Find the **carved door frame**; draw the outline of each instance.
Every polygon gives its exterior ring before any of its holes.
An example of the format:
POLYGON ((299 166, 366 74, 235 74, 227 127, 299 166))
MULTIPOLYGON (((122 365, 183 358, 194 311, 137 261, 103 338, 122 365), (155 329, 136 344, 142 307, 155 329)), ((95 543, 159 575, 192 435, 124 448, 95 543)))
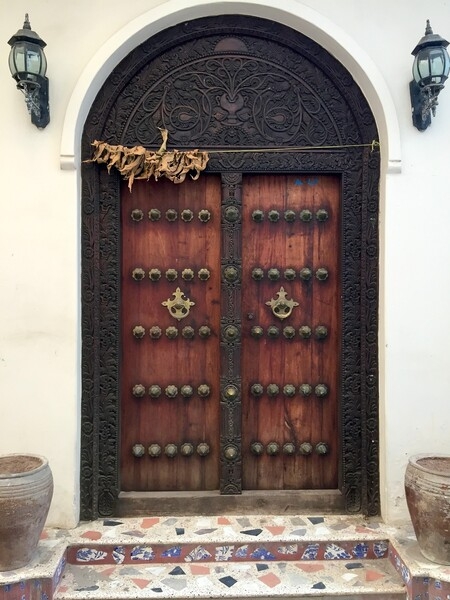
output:
MULTIPOLYGON (((344 67, 316 43, 288 27, 260 18, 228 15, 194 20, 161 32, 134 50, 115 68, 97 96, 85 124, 82 143, 82 160, 90 158, 92 140, 99 139, 112 143, 158 145, 146 133, 140 138, 135 123, 150 85, 164 85, 170 72, 157 75, 158 60, 180 47, 180 70, 194 58, 202 61, 207 43, 226 38, 244 38, 250 51, 240 53, 244 60, 254 60, 259 78, 272 76, 286 88, 290 80, 298 86, 305 83, 315 104, 312 109, 305 105, 305 114, 297 119, 302 126, 277 139, 268 129, 257 134, 248 133, 244 141, 230 142, 208 130, 191 142, 176 128, 173 145, 212 151, 207 172, 223 174, 227 203, 240 193, 241 173, 338 174, 342 183, 342 212, 341 273, 343 293, 340 428, 341 432, 340 489, 345 511, 379 514, 378 431, 378 257, 379 155, 366 146, 378 137, 373 116, 363 95, 344 67), (220 150, 247 148, 247 153, 225 153, 220 150), (285 146, 309 147, 300 151, 281 150, 285 146), (277 52, 282 54, 283 65, 276 63, 277 52), (326 121, 330 123, 328 130, 321 126, 326 121), (276 146, 277 152, 264 150, 276 146)), ((119 457, 120 345, 120 183, 118 175, 92 163, 84 163, 82 169, 82 404, 81 431, 81 519, 117 515, 120 489, 119 457)), ((240 459, 239 452, 227 464, 233 470, 240 459)), ((234 55, 225 44, 223 61, 234 55)), ((221 128, 216 116, 211 113, 211 122, 221 128)))

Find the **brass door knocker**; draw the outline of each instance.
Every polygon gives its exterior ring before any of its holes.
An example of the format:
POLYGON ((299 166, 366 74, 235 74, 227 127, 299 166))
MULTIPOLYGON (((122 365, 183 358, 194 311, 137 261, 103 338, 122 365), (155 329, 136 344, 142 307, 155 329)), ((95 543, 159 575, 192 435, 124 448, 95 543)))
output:
POLYGON ((184 293, 178 287, 172 295, 175 298, 171 300, 170 298, 163 302, 162 301, 162 305, 167 307, 171 315, 172 316, 179 321, 184 318, 188 315, 190 311, 190 307, 196 304, 189 299, 185 297, 184 293))
POLYGON ((284 319, 290 316, 294 307, 299 306, 299 303, 291 299, 287 299, 287 293, 282 286, 277 294, 278 298, 272 298, 271 300, 266 302, 266 305, 270 306, 274 315, 280 319, 284 319))

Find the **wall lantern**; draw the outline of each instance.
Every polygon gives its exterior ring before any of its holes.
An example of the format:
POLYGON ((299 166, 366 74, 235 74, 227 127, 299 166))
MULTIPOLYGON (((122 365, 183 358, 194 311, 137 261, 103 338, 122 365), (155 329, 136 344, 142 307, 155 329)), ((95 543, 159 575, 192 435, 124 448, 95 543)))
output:
POLYGON ((26 104, 30 113, 32 123, 39 128, 45 128, 50 121, 48 97, 48 79, 45 75, 47 67, 47 62, 43 49, 47 44, 31 29, 28 14, 26 14, 23 26, 8 42, 11 47, 9 58, 9 66, 11 73, 17 84, 17 88, 24 92, 26 104))
POLYGON ((446 49, 449 42, 433 32, 428 19, 427 21, 425 34, 411 53, 415 57, 412 69, 414 80, 410 82, 410 90, 412 109, 412 117, 414 126, 422 132, 431 124, 431 113, 434 117, 438 103, 438 95, 443 88, 450 71, 450 59, 446 49))

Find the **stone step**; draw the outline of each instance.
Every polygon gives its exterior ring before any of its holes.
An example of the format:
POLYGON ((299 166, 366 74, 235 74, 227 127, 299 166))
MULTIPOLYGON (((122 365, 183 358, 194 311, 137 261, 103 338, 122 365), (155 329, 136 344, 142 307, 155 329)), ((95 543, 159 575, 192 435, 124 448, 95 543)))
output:
POLYGON ((407 596, 405 586, 388 559, 340 560, 309 560, 275 561, 262 559, 257 561, 233 562, 171 562, 147 564, 90 564, 78 565, 68 564, 53 598, 57 600, 140 600, 156 598, 206 598, 210 599, 231 598, 263 598, 280 599, 317 597, 338 599, 367 600, 378 598, 385 600, 404 600, 407 596))

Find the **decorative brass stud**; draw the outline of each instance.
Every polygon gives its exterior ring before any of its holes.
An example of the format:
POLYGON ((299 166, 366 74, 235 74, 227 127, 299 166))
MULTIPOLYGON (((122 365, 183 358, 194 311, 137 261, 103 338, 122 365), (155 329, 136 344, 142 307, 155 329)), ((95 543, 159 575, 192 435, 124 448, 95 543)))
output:
POLYGON ((229 283, 233 283, 237 281, 239 278, 239 273, 238 269, 234 266, 228 265, 230 266, 226 266, 223 270, 223 276, 225 280, 229 283))
POLYGON ((205 325, 204 325, 199 328, 198 333, 201 338, 205 339, 211 336, 211 330, 209 326, 205 325))
POLYGON ((260 210, 261 209, 257 209, 252 212, 252 220, 258 223, 262 222, 264 219, 264 211, 260 210))
POLYGON ((295 336, 296 331, 294 327, 290 326, 287 326, 283 328, 283 334, 286 339, 293 339, 295 336))
POLYGON ((294 280, 296 276, 296 272, 295 269, 291 268, 287 268, 284 272, 284 276, 286 280, 290 281, 294 280))
POLYGON ((283 394, 287 397, 292 397, 295 395, 296 391, 296 389, 294 385, 290 384, 286 384, 283 388, 283 394))
POLYGON ((170 443, 166 445, 164 451, 167 457, 169 458, 173 458, 177 455, 178 451, 178 449, 176 445, 172 443, 170 443))
POLYGON ((233 223, 238 221, 240 217, 240 213, 239 209, 235 206, 229 206, 225 208, 224 213, 224 218, 229 222, 233 223))
POLYGON ((178 273, 176 269, 171 268, 167 270, 166 269, 165 275, 166 279, 171 282, 176 280, 178 277, 178 273))
POLYGON ((181 213, 181 218, 184 222, 188 222, 192 221, 193 217, 194 216, 192 211, 189 209, 184 209, 181 213))
POLYGON ((198 278, 202 281, 207 281, 210 277, 210 272, 207 268, 203 268, 198 271, 198 278))
POLYGON ((291 442, 288 442, 284 444, 282 450, 285 455, 291 456, 295 454, 296 450, 296 449, 295 445, 291 442))
POLYGON ((309 339, 311 336, 312 332, 310 327, 306 325, 304 325, 299 328, 299 335, 304 339, 309 339))
POLYGON ((268 327, 267 332, 268 337, 274 339, 279 337, 280 332, 278 327, 274 325, 272 325, 268 327))
POLYGON ((236 447, 229 445, 225 447, 224 451, 224 455, 227 460, 233 460, 237 458, 238 454, 236 447))
POLYGON ((181 446, 180 451, 181 455, 187 457, 192 455, 194 451, 194 448, 192 444, 190 443, 183 443, 181 446))
POLYGON ((145 277, 145 271, 141 268, 134 268, 132 272, 132 278, 136 281, 140 281, 144 279, 145 277))
POLYGON ((161 211, 155 207, 148 212, 148 218, 152 221, 156 221, 160 220, 161 216, 161 211))
POLYGON ((284 219, 285 217, 286 222, 291 222, 295 221, 296 215, 296 213, 292 210, 286 210, 284 214, 284 219))
POLYGON ((196 450, 198 455, 202 457, 203 457, 207 456, 210 452, 210 448, 208 444, 204 442, 202 442, 198 444, 196 450))
POLYGON ((174 385, 170 385, 165 388, 165 393, 167 397, 172 399, 176 397, 178 394, 178 388, 174 385))
POLYGON ((171 316, 178 320, 178 321, 186 317, 189 313, 191 307, 196 304, 189 299, 185 297, 184 293, 177 287, 175 292, 171 295, 175 297, 172 301, 170 298, 163 302, 162 301, 162 305, 167 307, 171 316))
POLYGON ((327 269, 323 267, 321 267, 317 269, 315 274, 316 278, 320 281, 324 281, 327 279, 328 279, 329 274, 327 269))
POLYGON ((233 385, 227 385, 224 390, 224 394, 226 399, 232 400, 238 397, 239 391, 237 387, 233 385))
POLYGON ((316 213, 316 217, 317 221, 321 222, 325 222, 329 217, 327 210, 323 209, 318 209, 316 213))
POLYGON ((156 384, 154 384, 149 387, 148 393, 150 397, 155 399, 159 397, 160 397, 162 391, 160 386, 156 384))
POLYGON ((131 212, 131 219, 136 222, 138 222, 142 220, 144 216, 143 211, 139 209, 133 209, 131 212))
POLYGON ((133 396, 137 398, 142 398, 145 394, 145 387, 141 384, 137 384, 133 386, 132 391, 133 396))
POLYGON ((206 384, 202 384, 197 388, 197 392, 200 397, 205 398, 209 396, 210 394, 210 387, 206 384))
POLYGON ((200 210, 198 214, 198 217, 201 222, 206 223, 211 220, 211 214, 209 210, 203 209, 204 210, 200 210))
POLYGON ((251 336, 256 339, 257 339, 261 338, 264 334, 264 330, 261 326, 257 325, 251 328, 251 336))
POLYGON ((229 325, 227 326, 226 326, 223 332, 223 336, 225 340, 226 341, 230 342, 234 342, 239 339, 239 328, 234 325, 229 325))
POLYGON ((149 272, 149 277, 151 281, 158 281, 161 277, 161 272, 160 270, 156 268, 152 268, 149 272))
POLYGON ((259 281, 263 279, 264 275, 264 271, 263 269, 258 267, 259 268, 254 268, 252 271, 252 277, 255 281, 259 281))
POLYGON ((324 384, 319 384, 314 387, 315 395, 319 398, 323 398, 327 396, 328 392, 328 387, 324 384))
POLYGON ((193 327, 189 326, 185 326, 182 330, 182 334, 183 338, 188 339, 193 339, 195 335, 195 331, 193 327))
POLYGON ((251 452, 257 456, 261 456, 264 452, 264 447, 262 443, 260 442, 253 442, 251 445, 251 452))
POLYGON ((267 454, 270 456, 276 456, 278 453, 279 455, 280 448, 278 443, 274 442, 271 442, 267 445, 266 450, 267 454))
POLYGON ((165 332, 166 336, 170 339, 176 339, 178 335, 178 330, 177 328, 173 326, 170 326, 166 328, 165 332))
POLYGON ((299 273, 300 279, 303 281, 308 281, 311 279, 312 275, 312 271, 309 267, 305 267, 301 269, 299 273))
POLYGON ((299 392, 302 396, 307 397, 311 395, 312 391, 312 387, 310 384, 304 383, 299 386, 299 392))
MULTIPOLYGON (((182 271, 182 278, 187 281, 191 281, 194 277, 194 272, 192 269, 188 268, 182 271)), ((167 277, 167 274, 166 275, 167 277)))
POLYGON ((151 458, 157 458, 161 455, 162 451, 161 446, 158 444, 151 444, 148 448, 148 453, 151 458))
POLYGON ((264 393, 264 389, 262 385, 260 383, 256 383, 251 386, 251 394, 256 397, 260 397, 264 393))
POLYGON ((178 216, 178 214, 176 210, 174 209, 168 209, 165 214, 166 218, 169 222, 174 222, 177 220, 178 216))
POLYGON ((265 303, 266 305, 271 307, 273 314, 280 319, 284 319, 289 317, 291 315, 293 308, 299 306, 299 303, 291 299, 287 299, 287 293, 281 285, 279 292, 276 293, 277 299, 273 298, 265 303))
POLYGON ((269 397, 276 397, 279 393, 279 386, 276 384, 272 383, 267 386, 267 393, 269 397))
POLYGON ((149 331, 149 334, 152 339, 158 339, 161 337, 162 333, 162 331, 160 327, 158 326, 152 326, 149 331))
POLYGON ((315 336, 318 340, 322 340, 326 338, 328 334, 328 330, 326 326, 322 325, 315 327, 315 336))
POLYGON ((183 385, 181 388, 181 394, 184 398, 188 398, 192 397, 194 391, 192 386, 190 385, 183 385))
POLYGON ((140 458, 145 455, 145 448, 142 444, 138 443, 137 443, 133 445, 132 449, 132 453, 135 457, 140 458))
POLYGON ((137 339, 142 339, 145 335, 146 330, 145 329, 143 326, 139 325, 138 325, 133 328, 133 336, 137 339))
POLYGON ((270 268, 268 272, 268 277, 271 281, 275 281, 279 279, 280 277, 280 271, 276 268, 270 268))
POLYGON ((304 442, 300 445, 299 449, 299 453, 304 456, 307 456, 311 454, 313 450, 312 444, 308 442, 304 442))
POLYGON ((324 442, 319 442, 315 447, 315 452, 319 455, 325 455, 329 453, 329 445, 324 442))
POLYGON ((270 222, 274 223, 279 221, 280 215, 278 211, 276 210, 270 210, 268 214, 268 218, 270 222))
POLYGON ((301 210, 299 215, 301 221, 307 223, 311 221, 313 216, 311 211, 307 209, 302 209, 304 210, 301 210))

